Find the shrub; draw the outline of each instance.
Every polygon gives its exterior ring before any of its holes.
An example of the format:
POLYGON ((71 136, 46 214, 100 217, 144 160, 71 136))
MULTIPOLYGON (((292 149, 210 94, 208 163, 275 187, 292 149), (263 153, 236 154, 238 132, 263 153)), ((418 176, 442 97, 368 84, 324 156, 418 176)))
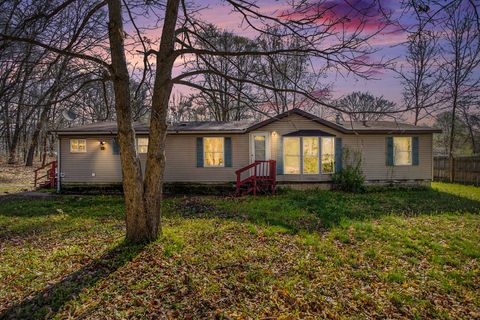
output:
POLYGON ((344 160, 343 158, 344 168, 340 172, 336 172, 332 177, 332 180, 334 189, 343 191, 348 192, 360 192, 364 190, 364 183, 365 179, 363 173, 361 169, 362 158, 361 157, 361 153, 357 152, 351 152, 349 149, 345 148, 343 150, 344 160))

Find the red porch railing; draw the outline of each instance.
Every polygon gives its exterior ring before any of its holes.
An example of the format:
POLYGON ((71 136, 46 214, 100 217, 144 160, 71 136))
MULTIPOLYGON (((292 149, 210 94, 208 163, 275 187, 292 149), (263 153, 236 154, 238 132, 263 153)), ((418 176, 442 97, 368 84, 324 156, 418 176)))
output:
POLYGON ((275 193, 276 185, 276 160, 258 160, 236 171, 236 193, 238 196, 253 193, 254 196, 258 192, 269 191, 273 194, 275 193))
POLYGON ((34 170, 34 188, 37 188, 37 186, 41 188, 55 188, 56 184, 56 176, 57 162, 53 161, 48 163, 41 167, 34 170), (41 175, 39 174, 45 173, 44 175, 39 176, 41 175), (45 171, 47 168, 46 172, 45 171))

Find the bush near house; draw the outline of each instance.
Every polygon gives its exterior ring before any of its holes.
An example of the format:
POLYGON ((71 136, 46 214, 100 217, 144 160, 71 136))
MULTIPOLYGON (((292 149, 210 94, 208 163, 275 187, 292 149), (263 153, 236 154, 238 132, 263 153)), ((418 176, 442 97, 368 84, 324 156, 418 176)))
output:
POLYGON ((117 196, 63 196, 47 200, 0 201, 0 318, 191 318, 451 318, 480 318, 480 312, 480 188, 435 182, 432 189, 403 189, 369 190, 360 194, 325 191, 289 191, 278 196, 235 198, 203 197, 167 198, 164 205, 163 236, 159 241, 142 247, 124 244, 124 212, 122 198, 117 196))

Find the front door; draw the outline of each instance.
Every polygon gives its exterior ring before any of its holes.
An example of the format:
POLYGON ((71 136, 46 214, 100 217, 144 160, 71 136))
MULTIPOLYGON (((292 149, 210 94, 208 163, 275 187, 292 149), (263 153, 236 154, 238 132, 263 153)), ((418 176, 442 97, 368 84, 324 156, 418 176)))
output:
POLYGON ((269 137, 268 133, 264 132, 260 132, 258 133, 252 133, 250 141, 251 153, 251 162, 259 160, 270 160, 270 144, 269 137))

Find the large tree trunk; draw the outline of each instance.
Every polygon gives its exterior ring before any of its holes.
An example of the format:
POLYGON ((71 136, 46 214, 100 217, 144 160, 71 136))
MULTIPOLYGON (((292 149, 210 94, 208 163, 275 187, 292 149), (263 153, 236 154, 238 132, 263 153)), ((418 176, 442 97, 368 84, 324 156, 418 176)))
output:
POLYGON ((144 182, 142 174, 141 165, 135 149, 135 132, 132 126, 132 112, 130 102, 129 77, 125 55, 123 33, 123 25, 121 13, 121 0, 108 0, 109 14, 109 36, 111 51, 115 100, 117 115, 118 137, 120 148, 126 213, 127 239, 132 242, 147 242, 155 240, 161 231, 160 224, 160 215, 162 195, 162 187, 165 164, 165 143, 167 128, 166 118, 168 107, 168 103, 172 89, 171 74, 175 59, 174 52, 175 27, 178 14, 179 0, 168 0, 159 53, 157 55, 157 66, 152 103, 152 114, 150 124, 149 142, 144 182))
POLYGON ((124 43, 124 35, 121 8, 121 0, 108 0, 109 18, 109 38, 111 53, 115 106, 117 115, 118 137, 123 178, 123 188, 125 201, 126 223, 126 240, 132 242, 147 242, 156 239, 157 234, 151 232, 152 228, 147 225, 143 186, 143 178, 140 160, 137 155, 135 147, 135 133, 132 123, 132 112, 130 103, 129 80, 129 76, 125 54, 124 43))
POLYGON ((175 60, 174 51, 175 30, 178 13, 178 9, 180 0, 168 0, 166 10, 159 51, 157 55, 157 67, 152 99, 152 111, 150 123, 149 145, 146 165, 144 187, 145 192, 146 214, 151 234, 161 233, 160 220, 163 180, 165 165, 165 143, 167 131, 167 120, 168 104, 172 88, 172 84, 171 79, 173 64, 175 60))

